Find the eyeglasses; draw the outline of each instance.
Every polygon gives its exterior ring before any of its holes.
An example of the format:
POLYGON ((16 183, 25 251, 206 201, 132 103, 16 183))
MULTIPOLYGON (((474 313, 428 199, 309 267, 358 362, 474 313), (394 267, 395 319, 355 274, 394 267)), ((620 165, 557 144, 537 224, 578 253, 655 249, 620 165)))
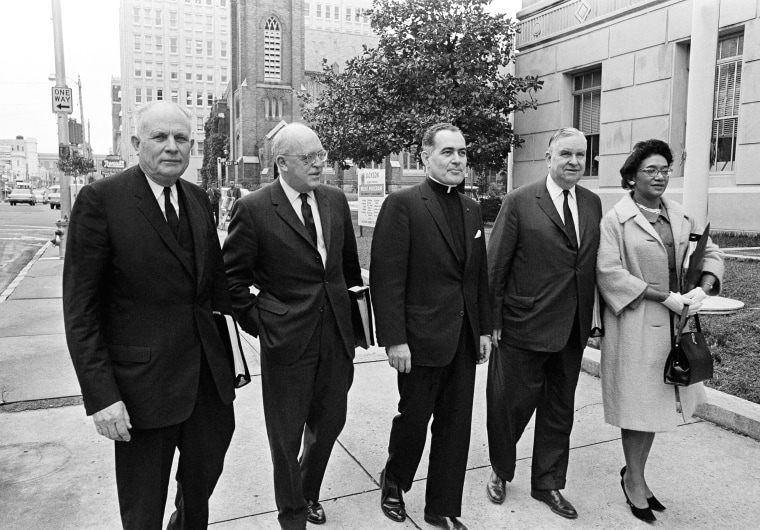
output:
POLYGON ((638 170, 644 173, 651 177, 656 177, 658 173, 665 177, 669 177, 673 172, 672 168, 665 168, 648 167, 644 168, 641 168, 638 170))
POLYGON ((280 155, 285 156, 298 157, 304 164, 309 165, 313 164, 315 161, 326 162, 329 153, 325 150, 314 152, 306 154, 298 154, 280 155))

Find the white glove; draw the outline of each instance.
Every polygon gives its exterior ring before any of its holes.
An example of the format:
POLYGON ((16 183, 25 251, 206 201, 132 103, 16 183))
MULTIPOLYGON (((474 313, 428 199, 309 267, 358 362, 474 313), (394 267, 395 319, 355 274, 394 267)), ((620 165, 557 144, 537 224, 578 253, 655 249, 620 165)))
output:
POLYGON ((689 308, 687 316, 689 316, 689 317, 694 315, 700 310, 702 306, 702 302, 698 302, 692 302, 688 304, 688 308, 689 308))
POLYGON ((683 295, 684 297, 692 300, 692 304, 698 303, 701 304, 708 295, 704 291, 701 287, 696 287, 683 295))
POLYGON ((670 292, 667 298, 663 301, 661 303, 671 311, 675 313, 680 315, 683 310, 684 304, 684 296, 678 293, 670 292))

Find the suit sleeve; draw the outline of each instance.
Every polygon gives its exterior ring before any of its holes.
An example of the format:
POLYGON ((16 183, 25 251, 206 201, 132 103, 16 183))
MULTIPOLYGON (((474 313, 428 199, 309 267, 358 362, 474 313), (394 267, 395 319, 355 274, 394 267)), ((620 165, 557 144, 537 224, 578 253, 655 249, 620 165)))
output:
POLYGON ((209 248, 208 250, 211 256, 211 262, 213 267, 212 286, 212 310, 228 314, 233 313, 228 289, 226 273, 214 217, 211 203, 209 197, 204 195, 199 197, 208 214, 208 221, 206 224, 208 228, 209 248))
POLYGON ((342 251, 343 255, 343 272, 347 287, 358 286, 363 285, 355 235, 352 222, 350 208, 344 194, 343 197, 342 203, 343 211, 344 243, 342 251))
MULTIPOLYGON (((480 335, 490 335, 494 329, 492 319, 490 300, 487 254, 484 227, 481 222, 480 232, 484 235, 480 238, 481 252, 482 259, 480 261, 478 285, 478 308, 479 328, 480 335)), ((479 218, 482 218, 482 213, 478 204, 477 210, 479 218)))
POLYGON ((398 195, 392 193, 384 201, 375 225, 371 250, 370 281, 373 297, 373 306, 376 322, 377 338, 379 346, 391 346, 407 343, 405 303, 408 262, 411 236, 410 215, 408 209, 398 195))
POLYGON ((490 304, 493 325, 495 329, 502 329, 502 321, 503 301, 507 286, 507 281, 518 242, 519 221, 514 192, 506 195, 497 217, 489 240, 488 255, 488 282, 491 291, 490 304))
POLYGON ((113 371, 106 343, 102 334, 101 301, 108 282, 108 270, 110 245, 107 216, 100 198, 91 186, 85 186, 80 192, 72 212, 68 233, 63 275, 63 310, 67 344, 80 385, 87 414, 91 415, 122 399, 113 371))
POLYGON ((259 329, 258 298, 250 292, 250 287, 256 284, 254 270, 258 257, 259 248, 257 227, 254 221, 249 203, 237 200, 234 206, 226 240, 222 251, 231 303, 236 317, 242 329, 251 335, 258 336, 259 329))

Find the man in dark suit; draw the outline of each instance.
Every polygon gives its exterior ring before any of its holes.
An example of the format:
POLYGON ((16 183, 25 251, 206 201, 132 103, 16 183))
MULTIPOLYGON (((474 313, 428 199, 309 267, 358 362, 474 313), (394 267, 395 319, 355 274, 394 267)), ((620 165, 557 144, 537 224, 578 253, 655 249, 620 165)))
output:
POLYGON ((200 187, 180 179, 187 166, 192 145, 191 116, 187 110, 170 102, 154 102, 138 109, 133 145, 138 152, 139 164, 115 176, 83 187, 72 210, 63 275, 63 302, 67 342, 82 391, 86 413, 92 416, 99 434, 115 441, 116 476, 122 523, 125 529, 161 529, 174 451, 179 448, 176 507, 168 528, 206 528, 208 521, 208 500, 223 469, 224 457, 234 429, 234 387, 231 361, 216 328, 212 311, 231 312, 221 251, 207 195, 200 187))
POLYGON ((584 347, 590 333, 594 297, 596 256, 599 242, 599 225, 602 213, 600 199, 593 193, 577 185, 584 172, 587 140, 578 129, 564 128, 552 135, 545 157, 549 173, 547 177, 507 194, 490 236, 488 257, 494 327, 493 338, 500 348, 490 360, 487 389, 487 425, 492 473, 487 486, 488 497, 497 504, 505 499, 505 481, 513 480, 516 458, 516 445, 535 410, 536 420, 532 465, 531 496, 549 505, 553 512, 567 518, 577 518, 577 510, 559 493, 565 486, 574 409, 574 398, 584 347))
POLYGON ((428 176, 421 184, 391 194, 384 200, 373 234, 370 276, 378 341, 387 351, 390 365, 398 371, 399 414, 394 418, 389 443, 389 456, 381 477, 381 507, 386 516, 397 522, 404 522, 406 514, 402 491, 409 491, 424 448, 429 420, 433 417, 431 447, 424 516, 428 523, 443 528, 466 528, 459 519, 469 446, 475 374, 475 365, 487 361, 491 346, 490 333, 492 328, 489 305, 486 253, 480 206, 457 191, 465 176, 467 158, 465 140, 460 130, 451 124, 438 124, 429 128, 423 136, 421 157, 428 176))
POLYGON ((332 448, 345 423, 347 408, 347 394, 353 379, 354 338, 348 287, 363 285, 348 201, 341 190, 319 184, 327 156, 317 135, 303 124, 289 124, 274 138, 272 154, 280 176, 271 184, 245 196, 236 203, 223 251, 234 309, 243 329, 260 339, 263 405, 274 470, 275 497, 280 525, 288 529, 304 529, 307 520, 318 525, 326 521, 325 511, 319 501, 320 488, 332 448), (251 294, 250 286, 258 288, 258 294, 251 294), (303 450, 299 460, 302 438, 303 450))

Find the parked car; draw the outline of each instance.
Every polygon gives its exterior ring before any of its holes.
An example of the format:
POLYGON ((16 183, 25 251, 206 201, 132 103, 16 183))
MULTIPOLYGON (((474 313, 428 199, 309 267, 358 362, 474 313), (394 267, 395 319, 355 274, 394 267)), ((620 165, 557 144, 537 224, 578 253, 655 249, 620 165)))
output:
POLYGON ((8 200, 11 205, 14 206, 18 203, 26 203, 33 207, 36 203, 36 199, 31 189, 27 188, 14 188, 8 197, 8 200))
POLYGON ((60 185, 54 185, 49 188, 47 196, 48 202, 50 209, 61 209, 61 204, 60 185))
POLYGON ((33 194, 35 197, 36 202, 39 202, 45 204, 46 200, 46 191, 48 190, 44 189, 40 188, 41 189, 35 189, 33 190, 33 194))

